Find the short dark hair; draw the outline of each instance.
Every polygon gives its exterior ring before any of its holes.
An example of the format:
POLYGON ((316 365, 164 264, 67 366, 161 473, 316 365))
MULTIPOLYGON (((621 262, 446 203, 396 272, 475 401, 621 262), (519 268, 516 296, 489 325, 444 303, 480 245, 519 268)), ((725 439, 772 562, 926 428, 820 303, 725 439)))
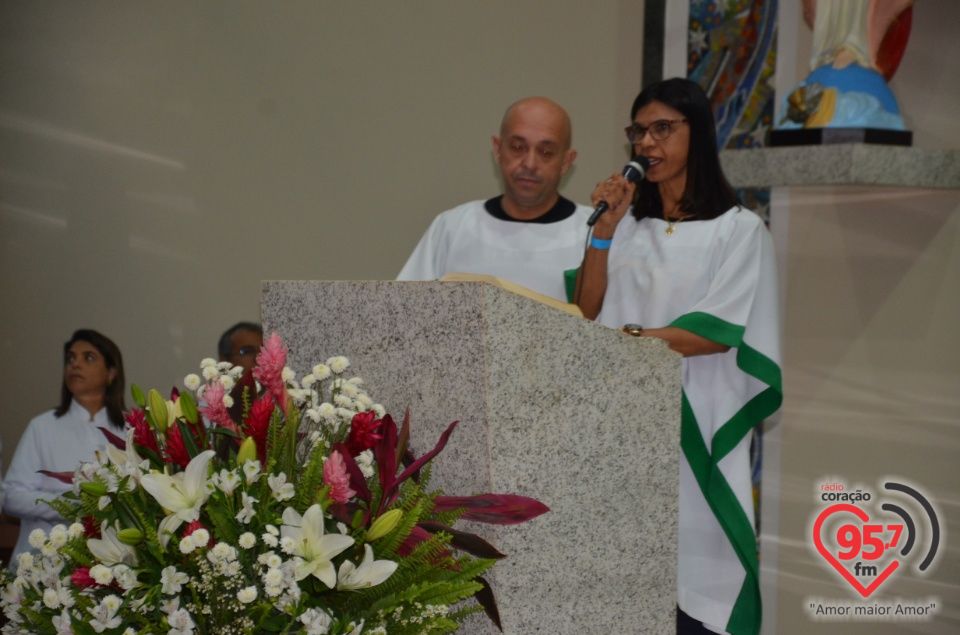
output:
MULTIPOLYGON (((660 102, 683 114, 689 126, 689 143, 686 184, 678 210, 697 219, 706 220, 716 218, 738 203, 736 194, 724 175, 720 163, 717 145, 716 126, 711 104, 703 89, 694 81, 683 78, 672 78, 651 84, 644 88, 634 101, 630 115, 632 121, 640 109, 652 102, 660 102)), ((641 181, 634 200, 633 214, 639 219, 647 216, 660 217, 664 211, 657 184, 641 181)))
MULTIPOLYGON (((75 331, 71 337, 63 346, 64 355, 63 360, 65 364, 73 344, 79 341, 88 343, 95 347, 103 357, 106 368, 115 370, 115 377, 108 385, 105 392, 104 403, 110 423, 119 429, 123 429, 125 405, 124 395, 125 391, 125 379, 122 356, 118 346, 111 340, 97 331, 90 329, 80 329, 75 331)), ((61 398, 60 403, 55 412, 56 417, 62 417, 70 408, 73 396, 68 388, 65 375, 62 379, 61 398)))
POLYGON ((257 333, 262 336, 263 332, 262 326, 258 323, 241 321, 231 327, 222 334, 218 343, 218 356, 222 359, 229 358, 232 353, 231 339, 234 334, 239 331, 248 331, 257 333))

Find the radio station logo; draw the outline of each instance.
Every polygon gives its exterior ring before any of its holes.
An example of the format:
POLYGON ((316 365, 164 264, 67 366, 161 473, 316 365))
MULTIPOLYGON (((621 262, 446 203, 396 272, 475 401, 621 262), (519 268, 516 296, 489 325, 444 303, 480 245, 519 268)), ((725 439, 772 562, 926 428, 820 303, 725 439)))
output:
POLYGON ((823 565, 835 572, 856 602, 807 601, 809 611, 815 618, 896 616, 928 617, 937 611, 937 600, 933 598, 911 601, 862 603, 893 580, 904 575, 923 576, 935 567, 944 548, 944 534, 934 500, 917 486, 899 477, 888 477, 880 480, 875 491, 857 485, 852 488, 837 479, 825 479, 818 484, 818 507, 811 516, 810 535, 811 543, 823 565))

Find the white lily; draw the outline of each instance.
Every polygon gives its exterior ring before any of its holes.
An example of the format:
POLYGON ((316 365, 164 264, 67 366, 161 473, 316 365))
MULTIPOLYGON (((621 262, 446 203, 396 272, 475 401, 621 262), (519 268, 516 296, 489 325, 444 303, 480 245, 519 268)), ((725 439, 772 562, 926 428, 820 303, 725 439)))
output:
POLYGON ((332 564, 331 559, 354 544, 354 538, 338 534, 325 534, 323 513, 319 504, 313 504, 302 516, 292 508, 285 508, 282 517, 284 523, 280 529, 282 538, 291 538, 294 543, 291 555, 297 556, 295 572, 297 582, 312 574, 332 589, 336 583, 336 570, 332 564))
POLYGON ((199 518, 200 509, 210 495, 207 485, 207 471, 208 465, 215 453, 212 449, 199 454, 190 461, 185 471, 171 476, 164 474, 144 474, 141 479, 141 486, 156 499, 169 514, 162 520, 158 529, 158 537, 164 548, 174 531, 184 522, 191 522, 199 518))
POLYGON ((371 587, 381 583, 391 576, 398 566, 396 562, 388 560, 375 560, 372 548, 369 544, 365 544, 365 557, 358 568, 348 559, 341 564, 338 575, 337 590, 352 590, 371 587))
POLYGON ((101 527, 101 539, 91 538, 87 540, 87 546, 93 556, 102 564, 108 566, 123 564, 136 567, 137 563, 136 550, 131 546, 121 542, 118 537, 118 528, 108 526, 108 521, 104 521, 101 527))

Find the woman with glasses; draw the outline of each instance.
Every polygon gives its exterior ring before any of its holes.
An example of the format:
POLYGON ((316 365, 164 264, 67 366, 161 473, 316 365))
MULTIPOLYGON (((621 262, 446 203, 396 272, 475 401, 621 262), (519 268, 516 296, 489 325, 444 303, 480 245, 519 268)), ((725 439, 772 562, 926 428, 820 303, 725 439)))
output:
POLYGON ((123 430, 125 405, 124 401, 125 383, 122 357, 119 349, 113 341, 93 329, 76 330, 63 347, 63 370, 59 406, 32 419, 19 442, 6 477, 4 512, 21 519, 20 531, 10 564, 15 571, 17 555, 31 549, 30 533, 40 528, 48 535, 54 525, 66 521, 44 501, 57 498, 72 486, 40 473, 44 471, 72 473, 80 462, 93 460, 95 451, 105 448, 107 440, 101 428, 117 433, 123 430))
POLYGON ((678 632, 758 633, 761 615, 757 551, 749 458, 751 429, 779 408, 781 401, 780 350, 776 264, 771 237, 760 217, 740 206, 720 167, 711 103, 697 83, 684 79, 670 79, 647 86, 634 101, 626 133, 635 154, 644 156, 650 164, 644 181, 635 186, 617 174, 598 184, 592 195, 594 205, 606 200, 611 209, 598 220, 580 271, 581 285, 578 303, 585 314, 605 325, 665 341, 670 349, 682 354, 681 450, 678 591, 678 632))

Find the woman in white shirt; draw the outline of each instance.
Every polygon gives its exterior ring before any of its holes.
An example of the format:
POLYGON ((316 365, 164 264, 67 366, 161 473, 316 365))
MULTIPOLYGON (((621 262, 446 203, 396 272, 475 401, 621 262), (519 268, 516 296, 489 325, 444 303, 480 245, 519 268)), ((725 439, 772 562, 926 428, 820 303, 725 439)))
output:
POLYGON ((105 447, 107 439, 100 428, 122 430, 124 423, 124 398, 125 384, 122 357, 119 349, 113 341, 96 331, 81 328, 64 345, 64 365, 60 403, 57 408, 39 415, 30 422, 18 445, 6 476, 4 512, 21 520, 19 537, 10 564, 15 570, 17 555, 30 550, 29 535, 37 528, 47 533, 56 524, 66 522, 44 501, 54 499, 70 489, 70 485, 40 473, 39 469, 54 472, 73 472, 80 462, 93 459, 94 452, 105 447))
POLYGON ((779 408, 782 399, 776 262, 771 238, 761 218, 740 206, 720 167, 711 102, 697 83, 677 77, 647 86, 635 100, 626 133, 635 153, 650 162, 644 181, 634 186, 617 173, 598 185, 591 200, 608 202, 610 210, 598 220, 580 272, 583 282, 579 303, 585 315, 615 329, 630 324, 640 335, 665 340, 671 349, 682 354, 681 461, 679 499, 678 633, 724 633, 754 635, 759 632, 762 611, 758 581, 758 562, 749 463, 750 430, 779 408))

